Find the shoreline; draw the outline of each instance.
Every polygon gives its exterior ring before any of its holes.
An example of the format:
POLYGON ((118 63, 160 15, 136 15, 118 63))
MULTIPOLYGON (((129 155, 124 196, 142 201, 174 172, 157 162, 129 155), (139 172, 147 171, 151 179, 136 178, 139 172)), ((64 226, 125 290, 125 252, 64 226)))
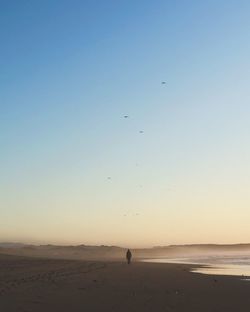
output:
POLYGON ((229 263, 211 262, 207 261, 207 262, 202 261, 200 262, 195 260, 191 258, 154 258, 152 259, 144 259, 140 261, 147 263, 155 263, 178 264, 183 264, 187 265, 198 266, 190 270, 190 272, 198 274, 212 275, 225 276, 230 276, 241 277, 242 280, 250 280, 250 265, 243 264, 229 263), (183 259, 188 259, 184 261, 183 259))

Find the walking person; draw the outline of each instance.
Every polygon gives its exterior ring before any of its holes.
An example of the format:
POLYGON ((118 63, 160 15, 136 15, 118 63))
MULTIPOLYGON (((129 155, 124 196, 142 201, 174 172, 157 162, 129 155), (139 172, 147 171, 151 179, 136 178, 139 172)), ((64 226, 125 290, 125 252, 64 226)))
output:
POLYGON ((131 263, 132 255, 131 251, 128 249, 126 255, 127 263, 130 264, 131 263))

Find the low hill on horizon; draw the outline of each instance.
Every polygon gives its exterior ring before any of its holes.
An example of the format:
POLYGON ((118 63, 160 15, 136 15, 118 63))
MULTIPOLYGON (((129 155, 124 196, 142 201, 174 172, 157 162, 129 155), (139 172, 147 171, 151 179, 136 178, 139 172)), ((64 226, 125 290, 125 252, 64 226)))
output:
MULTIPOLYGON (((107 246, 103 245, 99 246, 80 244, 82 245, 50 245, 52 244, 44 245, 34 245, 18 243, 11 243, 5 242, 0 244, 0 254, 25 256, 32 257, 41 257, 57 259, 93 260, 116 260, 123 259, 127 249, 119 246, 107 246)), ((150 248, 131 248, 134 258, 138 259, 145 258, 166 258, 187 257, 198 256, 229 255, 242 254, 250 255, 250 244, 200 244, 180 245, 158 246, 150 248)))

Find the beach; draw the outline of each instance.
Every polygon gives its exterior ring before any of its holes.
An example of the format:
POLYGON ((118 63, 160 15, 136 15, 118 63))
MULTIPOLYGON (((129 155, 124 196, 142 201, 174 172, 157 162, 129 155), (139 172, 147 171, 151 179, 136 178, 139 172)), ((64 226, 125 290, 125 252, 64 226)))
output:
POLYGON ((130 265, 120 261, 83 261, 34 258, 0 255, 0 311, 9 312, 36 312, 91 311, 138 311, 175 311, 210 312, 249 311, 250 301, 250 283, 233 276, 216 276, 193 273, 189 272, 195 266, 183 264, 150 263, 134 262, 130 265))

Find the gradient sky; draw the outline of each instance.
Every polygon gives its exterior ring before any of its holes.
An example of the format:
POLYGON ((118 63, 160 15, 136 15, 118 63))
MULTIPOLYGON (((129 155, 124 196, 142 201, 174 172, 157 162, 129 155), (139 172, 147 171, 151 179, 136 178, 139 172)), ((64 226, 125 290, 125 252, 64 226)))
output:
POLYGON ((250 2, 239 0, 179 1, 81 0, 6 1, 0 3, 0 240, 39 243, 75 244, 107 244, 127 246, 145 246, 190 243, 225 243, 250 242, 250 140, 250 2))

